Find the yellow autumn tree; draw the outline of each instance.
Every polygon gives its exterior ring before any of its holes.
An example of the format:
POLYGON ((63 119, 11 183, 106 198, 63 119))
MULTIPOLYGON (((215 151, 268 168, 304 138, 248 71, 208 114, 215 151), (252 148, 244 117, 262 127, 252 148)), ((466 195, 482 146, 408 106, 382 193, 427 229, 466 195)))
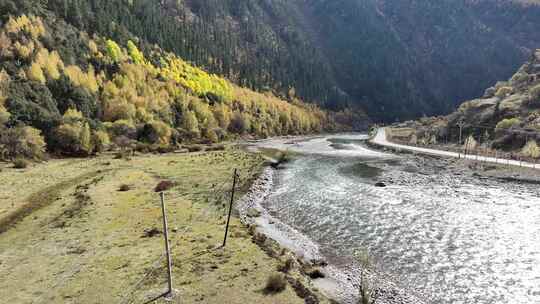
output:
POLYGON ((90 126, 85 120, 81 112, 80 112, 75 109, 68 109, 63 116, 63 122, 56 130, 56 136, 58 143, 57 149, 61 152, 69 155, 86 156, 92 152, 93 148, 90 126))
POLYGON ((40 65, 39 64, 34 62, 35 63, 32 63, 27 72, 27 75, 28 79, 44 84, 46 83, 46 79, 42 69, 40 65))

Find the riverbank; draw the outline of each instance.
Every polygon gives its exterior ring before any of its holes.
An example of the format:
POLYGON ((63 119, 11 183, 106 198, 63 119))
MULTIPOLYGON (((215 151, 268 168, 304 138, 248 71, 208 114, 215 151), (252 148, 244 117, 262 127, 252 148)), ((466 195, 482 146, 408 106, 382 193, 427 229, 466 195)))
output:
POLYGON ((258 142, 254 145, 265 148, 272 146, 300 153, 298 158, 273 174, 272 191, 260 203, 265 211, 252 212, 267 235, 276 235, 300 257, 320 254, 328 265, 320 268, 326 277, 314 281, 320 290, 344 303, 353 303, 352 297, 358 289, 359 272, 353 257, 356 249, 368 249, 373 260, 373 272, 370 280, 378 303, 453 303, 457 302, 493 303, 500 299, 513 299, 518 303, 533 303, 537 297, 534 285, 535 261, 540 259, 534 248, 534 227, 539 215, 538 204, 539 190, 531 180, 504 179, 505 168, 456 159, 408 153, 382 153, 364 148, 365 135, 334 135, 301 140, 279 139, 258 142), (337 274, 332 273, 331 268, 338 269, 337 274), (518 274, 512 269, 521 269, 518 274))
MULTIPOLYGON (((246 196, 238 203, 238 208, 242 221, 254 228, 256 234, 264 235, 264 239, 270 239, 271 244, 286 248, 294 254, 295 263, 300 266, 301 272, 309 276, 309 272, 315 270, 323 275, 312 278, 315 286, 319 289, 328 297, 340 303, 350 304, 359 303, 358 292, 360 285, 360 268, 357 263, 349 264, 345 267, 339 267, 330 263, 322 252, 317 244, 304 234, 275 217, 265 207, 265 201, 272 193, 276 176, 279 174, 280 170, 287 170, 287 163, 282 168, 277 170, 269 168, 265 169, 261 176, 254 184, 246 196)), ((345 147, 351 147, 349 140, 358 143, 358 135, 336 135, 340 139, 333 141, 326 147, 319 145, 327 139, 320 136, 313 137, 283 138, 260 141, 249 147, 250 151, 266 151, 270 147, 283 151, 290 151, 299 157, 314 147, 316 155, 330 155, 336 151, 343 157, 356 157, 360 154, 375 157, 369 150, 349 151, 345 147)), ((375 303, 385 304, 418 303, 426 303, 416 295, 409 291, 398 286, 389 278, 374 270, 366 270, 370 282, 375 303)), ((388 158, 390 154, 379 154, 379 157, 388 158)))
MULTIPOLYGON (((2 165, 0 176, 0 221, 6 219, 0 237, 0 298, 9 303, 141 303, 163 292, 166 287, 166 277, 159 197, 153 190, 159 182, 170 181, 173 187, 165 193, 173 258, 173 282, 179 296, 172 302, 183 303, 277 303, 304 304, 310 282, 297 271, 290 272, 285 290, 274 293, 264 292, 268 277, 277 273, 282 264, 282 258, 270 255, 259 247, 248 229, 236 218, 232 218, 227 246, 221 249, 233 171, 236 167, 240 174, 239 198, 246 192, 265 167, 265 158, 232 147, 227 150, 179 154, 140 155, 119 159, 109 155, 86 159, 60 159, 32 165, 25 169, 15 169, 9 164, 2 165)), ((314 289, 310 294, 317 299, 315 303, 329 303, 314 289)))
POLYGON ((482 178, 494 178, 506 181, 520 182, 536 184, 540 184, 540 165, 524 163, 520 161, 499 159, 488 157, 478 157, 474 155, 467 155, 467 157, 460 153, 444 151, 444 146, 440 146, 441 150, 426 149, 402 145, 393 143, 385 139, 385 134, 379 130, 375 135, 365 142, 366 146, 382 152, 392 152, 401 155, 423 155, 429 158, 436 158, 449 161, 456 168, 463 168, 462 173, 468 172, 482 178))

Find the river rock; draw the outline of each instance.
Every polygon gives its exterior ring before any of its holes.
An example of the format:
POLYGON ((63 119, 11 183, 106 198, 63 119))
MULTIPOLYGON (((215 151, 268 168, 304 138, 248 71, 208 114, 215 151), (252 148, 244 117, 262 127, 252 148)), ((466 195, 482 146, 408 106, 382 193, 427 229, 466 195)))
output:
POLYGON ((254 217, 259 217, 261 216, 261 212, 255 208, 249 208, 247 212, 247 216, 249 217, 256 218, 254 217))

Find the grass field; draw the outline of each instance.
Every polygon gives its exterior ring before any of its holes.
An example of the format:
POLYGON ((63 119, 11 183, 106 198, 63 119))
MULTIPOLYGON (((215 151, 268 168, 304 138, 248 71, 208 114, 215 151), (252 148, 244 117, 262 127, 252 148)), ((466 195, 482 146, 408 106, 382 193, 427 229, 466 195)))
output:
MULTIPOLYGON (((6 164, 0 170, 0 298, 4 303, 142 303, 166 290, 164 250, 159 196, 153 190, 160 181, 167 180, 174 182, 174 187, 165 193, 168 210, 170 237, 173 254, 174 285, 178 292, 176 303, 305 303, 289 285, 283 292, 272 294, 263 292, 267 278, 275 273, 280 260, 270 257, 253 242, 248 230, 235 217, 232 221, 227 248, 218 248, 222 242, 233 169, 238 167, 240 174, 240 192, 247 190, 250 181, 261 172, 264 162, 261 156, 231 148, 226 151, 178 154, 136 156, 129 159, 114 159, 112 155, 89 159, 53 160, 24 169, 15 169, 6 164)), ((307 281, 297 273, 291 273, 294 277, 309 285, 307 281)))

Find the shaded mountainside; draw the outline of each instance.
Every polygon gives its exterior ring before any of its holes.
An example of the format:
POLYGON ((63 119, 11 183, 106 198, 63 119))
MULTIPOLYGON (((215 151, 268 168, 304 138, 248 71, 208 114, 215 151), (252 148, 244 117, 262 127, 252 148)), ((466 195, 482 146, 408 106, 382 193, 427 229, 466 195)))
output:
POLYGON ((445 117, 425 118, 415 122, 408 122, 397 125, 401 128, 394 129, 393 133, 400 139, 413 143, 434 144, 445 141, 452 143, 459 143, 459 129, 462 128, 462 143, 473 149, 481 144, 483 148, 519 152, 521 156, 533 158, 540 158, 540 150, 538 146, 540 142, 540 49, 507 81, 500 81, 485 91, 483 97, 463 103, 456 111, 445 117))
POLYGON ((311 104, 306 104, 293 96, 283 100, 269 93, 262 94, 238 86, 223 78, 194 67, 173 53, 165 52, 158 46, 133 39, 123 44, 99 35, 90 35, 66 23, 62 19, 43 9, 42 17, 24 14, 19 16, 3 15, 0 30, 0 149, 2 159, 12 159, 19 156, 32 158, 40 156, 46 147, 48 151, 70 155, 83 156, 104 150, 113 143, 122 148, 134 148, 142 151, 170 149, 186 143, 201 142, 217 142, 241 135, 260 137, 291 134, 297 134, 346 129, 353 121, 366 122, 365 117, 355 117, 353 112, 328 113, 311 104))
POLYGON ((326 38, 324 48, 334 67, 338 82, 347 93, 365 106, 371 115, 388 119, 444 113, 449 111, 463 101, 480 95, 484 88, 497 80, 509 77, 540 43, 540 34, 535 27, 540 21, 540 8, 536 6, 526 6, 508 1, 483 1, 449 0, 437 1, 415 0, 391 1, 382 0, 370 1, 358 1, 340 0, 336 1, 310 0, 308 5, 320 21, 318 31, 326 38))
POLYGON ((112 38, 123 43, 135 36, 164 48, 215 73, 225 76, 239 84, 259 90, 272 90, 285 97, 295 95, 333 109, 340 109, 350 104, 366 109, 372 117, 388 121, 449 112, 463 101, 477 96, 492 82, 509 77, 540 43, 540 35, 536 25, 540 23, 540 8, 537 1, 463 0, 443 0, 439 1, 417 0, 390 1, 386 0, 184 0, 131 0, 49 0, 45 6, 78 28, 112 38))

